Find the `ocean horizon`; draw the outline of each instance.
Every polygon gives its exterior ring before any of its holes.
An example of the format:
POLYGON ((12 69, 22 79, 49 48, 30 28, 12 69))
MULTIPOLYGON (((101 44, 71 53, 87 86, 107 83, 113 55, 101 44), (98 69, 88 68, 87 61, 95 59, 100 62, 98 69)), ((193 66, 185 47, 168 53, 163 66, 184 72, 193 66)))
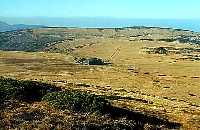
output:
POLYGON ((53 27, 68 27, 87 28, 120 28, 124 27, 141 26, 153 27, 172 28, 181 29, 185 30, 189 30, 197 32, 200 32, 200 19, 180 20, 182 19, 138 19, 118 18, 104 18, 106 17, 98 18, 85 17, 65 18, 52 18, 44 17, 23 18, 5 17, 0 17, 0 21, 5 22, 9 24, 18 24, 37 25, 41 25, 53 27))

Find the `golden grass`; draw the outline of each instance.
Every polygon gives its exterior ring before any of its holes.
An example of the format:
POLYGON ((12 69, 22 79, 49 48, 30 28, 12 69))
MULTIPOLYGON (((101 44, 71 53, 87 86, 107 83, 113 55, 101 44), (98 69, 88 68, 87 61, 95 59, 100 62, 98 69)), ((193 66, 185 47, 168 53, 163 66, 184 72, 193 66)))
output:
POLYGON ((166 55, 148 54, 143 51, 142 47, 149 47, 170 46, 182 48, 183 47, 193 47, 195 46, 182 44, 151 42, 132 42, 125 40, 104 39, 100 43, 82 48, 78 48, 73 52, 72 56, 69 55, 50 53, 46 53, 10 52, 0 51, 0 76, 14 77, 18 79, 24 79, 39 80, 56 84, 63 87, 71 87, 75 89, 80 89, 98 94, 111 95, 116 95, 126 97, 132 97, 138 99, 146 100, 148 102, 143 102, 139 100, 133 100, 121 99, 113 102, 114 104, 134 110, 143 111, 147 111, 154 114, 159 113, 173 121, 176 121, 182 123, 185 129, 199 129, 200 127, 200 83, 200 61, 181 60, 182 54, 166 55), (72 64, 73 60, 73 56, 84 57, 97 57, 112 61, 112 65, 102 66, 88 66, 72 64), (84 87, 77 84, 86 84, 91 87, 84 87), (111 57, 114 52, 116 52, 112 59, 111 57))

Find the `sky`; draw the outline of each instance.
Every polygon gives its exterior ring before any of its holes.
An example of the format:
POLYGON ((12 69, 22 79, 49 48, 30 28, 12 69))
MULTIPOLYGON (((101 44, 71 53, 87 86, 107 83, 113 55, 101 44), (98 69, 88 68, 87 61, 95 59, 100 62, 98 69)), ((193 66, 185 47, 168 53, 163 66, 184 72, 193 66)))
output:
POLYGON ((0 17, 58 17, 62 18, 75 17, 104 17, 127 18, 140 18, 161 19, 200 19, 200 10, 199 6, 200 4, 200 0, 0 0, 0 17))

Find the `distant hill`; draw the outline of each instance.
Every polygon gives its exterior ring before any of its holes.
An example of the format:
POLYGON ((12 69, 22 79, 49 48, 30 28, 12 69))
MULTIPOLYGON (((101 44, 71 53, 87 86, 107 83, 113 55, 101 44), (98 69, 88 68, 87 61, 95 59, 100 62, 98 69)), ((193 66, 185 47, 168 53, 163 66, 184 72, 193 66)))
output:
POLYGON ((0 21, 0 32, 9 31, 16 29, 14 27, 14 26, 8 24, 0 21))
POLYGON ((63 41, 64 39, 64 38, 59 36, 55 36, 51 34, 45 33, 44 34, 40 33, 34 33, 34 31, 30 29, 26 30, 21 30, 5 32, 0 32, 0 50, 15 51, 41 51, 47 47, 50 46, 56 42, 63 41))
POLYGON ((13 31, 17 30, 30 29, 43 28, 47 26, 37 25, 31 25, 19 24, 11 25, 4 22, 1 22, 0 20, 0 32, 13 31))
MULTIPOLYGON (((60 53, 73 53, 76 49, 81 48, 87 47, 100 42, 107 39, 113 39, 117 40, 122 39, 127 40, 131 42, 137 41, 141 41, 146 42, 146 41, 169 42, 173 42, 178 43, 191 44, 200 45, 200 33, 190 31, 186 30, 169 28, 154 27, 134 26, 136 27, 118 28, 65 28, 51 27, 39 29, 30 29, 11 31, 4 32, 0 32, 0 50, 11 51, 44 51, 60 53)), ((17 25, 18 29, 31 28, 31 26, 23 25, 17 25)), ((9 25, 4 23, 3 25, 8 27, 12 29, 13 26, 10 27, 9 25)), ((38 27, 40 26, 35 26, 38 27)))

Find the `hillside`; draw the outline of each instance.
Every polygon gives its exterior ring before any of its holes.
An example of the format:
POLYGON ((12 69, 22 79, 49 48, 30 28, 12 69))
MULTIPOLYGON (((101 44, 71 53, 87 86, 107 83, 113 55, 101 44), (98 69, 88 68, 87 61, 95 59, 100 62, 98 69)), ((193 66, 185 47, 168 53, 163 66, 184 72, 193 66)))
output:
MULTIPOLYGON (((144 130, 159 129, 163 130, 186 129, 190 130, 200 129, 200 91, 198 91, 200 86, 200 72, 199 68, 200 64, 200 33, 178 29, 151 27, 131 27, 127 28, 118 28, 114 29, 110 28, 81 28, 56 28, 34 29, 21 31, 5 32, 0 34, 2 41, 0 45, 0 73, 3 86, 11 86, 9 90, 16 91, 26 99, 27 93, 25 90, 35 90, 30 84, 31 89, 20 89, 27 88, 29 83, 37 84, 36 87, 36 93, 42 93, 41 99, 30 102, 22 102, 18 99, 13 101, 9 98, 3 101, 5 107, 3 113, 0 117, 5 122, 3 127, 11 127, 14 129, 26 128, 61 129, 67 129, 67 124, 72 128, 114 128, 140 129, 144 130), (75 112, 71 112, 72 108, 78 108, 79 111, 84 106, 88 109, 87 97, 95 99, 94 106, 100 102, 109 101, 112 109, 106 113, 96 114, 89 110, 89 113, 75 112), (75 102, 80 102, 86 106, 78 104, 77 107, 73 107, 68 100, 75 102), (49 87, 58 87, 58 89, 49 94, 49 87), (41 87, 41 91, 37 87, 38 83, 41 87), (67 110, 62 110, 62 108, 67 108, 67 110), (28 115, 28 119, 23 115, 28 115), (40 85, 41 82, 46 84, 40 85), (19 83, 21 87, 17 86, 19 83)), ((2 87, 2 93, 8 95, 10 91, 3 91, 7 87, 2 87)), ((3 123, 0 120, 0 128, 3 123)))
POLYGON ((17 30, 30 29, 43 28, 47 26, 37 25, 31 25, 19 24, 11 25, 4 22, 1 22, 0 20, 0 32, 13 31, 17 30))
POLYGON ((186 30, 166 28, 148 27, 129 27, 127 28, 101 28, 97 29, 93 28, 87 29, 65 28, 54 28, 38 29, 30 30, 16 31, 0 33, 0 49, 3 50, 26 51, 45 51, 65 53, 69 53, 77 48, 80 48, 85 46, 89 46, 95 44, 99 42, 103 39, 121 39, 130 41, 155 41, 172 42, 183 43, 196 44, 200 44, 200 33, 193 32, 186 30))
POLYGON ((0 21, 0 32, 7 31, 14 30, 14 27, 6 23, 0 21))
POLYGON ((41 51, 47 47, 53 44, 56 44, 53 42, 61 41, 65 39, 62 37, 57 36, 49 34, 36 34, 31 30, 22 30, 20 31, 4 32, 0 33, 0 48, 1 50, 16 51, 41 51))

